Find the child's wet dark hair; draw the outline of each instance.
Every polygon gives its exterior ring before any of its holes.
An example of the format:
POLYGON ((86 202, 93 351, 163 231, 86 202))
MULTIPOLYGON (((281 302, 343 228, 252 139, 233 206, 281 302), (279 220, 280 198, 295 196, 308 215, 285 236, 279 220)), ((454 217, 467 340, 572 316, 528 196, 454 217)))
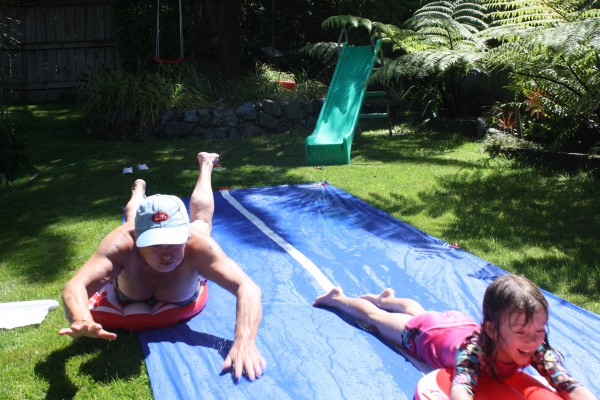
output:
MULTIPOLYGON (((486 332, 485 326, 486 322, 491 323, 492 328, 495 333, 495 337, 502 341, 499 331, 503 316, 512 314, 516 312, 525 314, 525 323, 529 323, 538 312, 545 312, 548 316, 548 304, 546 299, 537 286, 527 278, 521 276, 510 274, 497 277, 486 289, 483 302, 483 318, 481 336, 481 344, 485 363, 488 367, 490 372, 493 377, 497 377, 494 365, 495 353, 497 348, 496 341, 489 336, 486 332)), ((548 344, 547 337, 543 340, 548 344)))

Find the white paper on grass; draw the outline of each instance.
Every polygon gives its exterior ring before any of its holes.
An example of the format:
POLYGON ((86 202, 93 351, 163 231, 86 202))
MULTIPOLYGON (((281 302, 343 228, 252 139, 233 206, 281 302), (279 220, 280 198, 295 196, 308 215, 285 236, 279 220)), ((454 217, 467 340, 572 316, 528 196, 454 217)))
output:
POLYGON ((57 301, 53 300, 34 300, 32 301, 12 302, 0 303, 0 329, 12 329, 18 327, 41 323, 47 315, 49 311, 56 309, 59 305, 57 301))

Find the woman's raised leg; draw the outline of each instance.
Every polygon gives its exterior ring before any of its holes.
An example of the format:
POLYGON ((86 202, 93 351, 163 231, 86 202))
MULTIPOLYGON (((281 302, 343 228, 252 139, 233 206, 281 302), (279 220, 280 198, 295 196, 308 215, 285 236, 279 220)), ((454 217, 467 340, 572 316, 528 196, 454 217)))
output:
POLYGON ((212 229, 212 220, 214 213, 214 199, 212 187, 212 172, 214 164, 219 161, 219 155, 215 153, 200 152, 196 155, 199 163, 199 172, 196 184, 190 199, 190 218, 192 223, 203 225, 209 234, 212 229))
POLYGON ((133 184, 131 191, 131 195, 130 199, 124 208, 125 222, 134 221, 138 207, 146 196, 145 193, 146 186, 146 182, 142 179, 136 179, 133 184))

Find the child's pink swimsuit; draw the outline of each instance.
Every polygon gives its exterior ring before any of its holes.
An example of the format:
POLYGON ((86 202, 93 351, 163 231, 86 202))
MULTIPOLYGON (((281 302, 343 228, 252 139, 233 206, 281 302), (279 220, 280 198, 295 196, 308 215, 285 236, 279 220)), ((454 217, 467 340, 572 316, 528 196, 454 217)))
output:
MULTIPOLYGON (((439 312, 429 311, 412 318, 401 333, 403 346, 412 356, 422 360, 434 368, 455 369, 452 385, 462 385, 473 396, 481 373, 487 373, 483 357, 483 353, 480 343, 480 325, 463 313, 456 311, 439 312)), ((562 365, 551 347, 544 341, 532 357, 531 364, 554 388, 569 391, 581 384, 574 379, 562 365)), ((519 370, 516 365, 506 365, 496 362, 495 369, 501 374, 500 378, 507 378, 519 370)))
POLYGON ((430 311, 414 317, 408 322, 402 333, 403 346, 414 356, 425 362, 433 368, 454 368, 456 349, 462 344, 465 339, 480 329, 479 325, 462 312, 454 311, 440 312, 430 311))

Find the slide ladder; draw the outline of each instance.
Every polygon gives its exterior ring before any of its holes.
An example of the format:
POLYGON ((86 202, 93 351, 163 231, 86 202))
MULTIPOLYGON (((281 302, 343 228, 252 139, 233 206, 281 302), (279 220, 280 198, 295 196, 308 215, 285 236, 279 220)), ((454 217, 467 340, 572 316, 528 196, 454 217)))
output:
POLYGON ((318 119, 314 131, 305 139, 305 155, 307 165, 330 165, 349 164, 352 141, 358 125, 361 107, 365 97, 367 81, 372 72, 382 40, 378 38, 372 45, 360 46, 350 46, 346 40, 339 55, 337 64, 318 119))

